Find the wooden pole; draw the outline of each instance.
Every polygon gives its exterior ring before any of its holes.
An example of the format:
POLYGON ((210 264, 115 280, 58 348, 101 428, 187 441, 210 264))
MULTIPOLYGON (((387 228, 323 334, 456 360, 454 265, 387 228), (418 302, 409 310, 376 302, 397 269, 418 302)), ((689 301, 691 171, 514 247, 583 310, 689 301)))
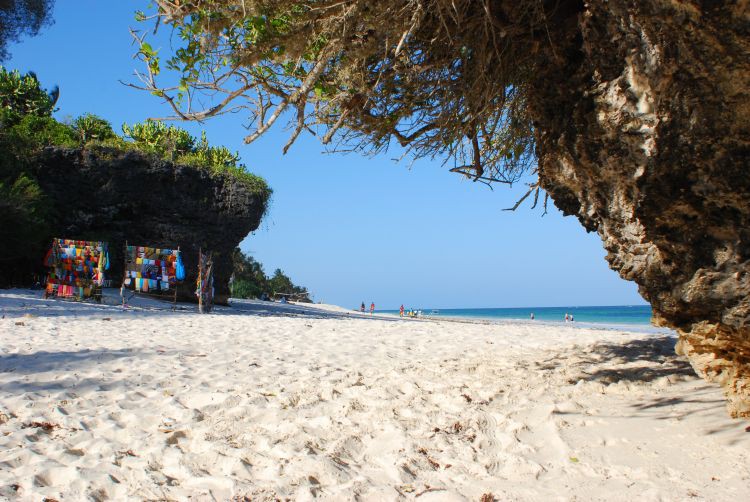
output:
MULTIPOLYGON (((206 287, 208 292, 208 288, 212 288, 212 270, 213 266, 212 253, 208 255, 207 261, 208 263, 206 269, 206 275, 205 273, 207 283, 205 287, 206 287)), ((210 301, 207 306, 207 310, 209 313, 212 309, 213 303, 213 292, 210 297, 210 301)), ((206 307, 203 308, 206 309, 206 307)))
POLYGON ((198 295, 199 313, 203 314, 203 302, 202 275, 203 263, 202 248, 199 248, 198 267, 198 274, 197 289, 198 295))
MULTIPOLYGON (((173 306, 172 310, 176 310, 177 290, 177 281, 175 277, 174 289, 173 294, 173 306)), ((176 256, 175 258, 175 273, 176 271, 176 256)), ((177 249, 178 253, 180 250, 180 246, 178 246, 177 249)))
MULTIPOLYGON (((129 256, 128 249, 128 242, 126 239, 124 249, 124 264, 123 277, 121 286, 120 290, 121 298, 121 302, 124 309, 125 306, 125 280, 127 276, 128 272, 128 260, 129 256)), ((134 284, 134 294, 136 291, 135 282, 134 284)), ((133 277, 133 281, 135 280, 133 277)))

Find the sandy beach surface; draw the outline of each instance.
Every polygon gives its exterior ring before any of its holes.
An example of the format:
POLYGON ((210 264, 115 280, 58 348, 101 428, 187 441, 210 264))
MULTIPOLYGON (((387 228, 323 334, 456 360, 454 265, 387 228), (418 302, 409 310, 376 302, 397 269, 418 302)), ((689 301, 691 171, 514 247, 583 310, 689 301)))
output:
POLYGON ((0 499, 19 500, 351 500, 479 501, 484 500, 750 500, 750 422, 728 419, 720 389, 697 378, 686 361, 673 355, 673 335, 531 324, 420 321, 355 314, 337 307, 282 305, 248 301, 201 316, 190 306, 172 313, 165 304, 143 302, 132 308, 41 300, 39 291, 0 290, 0 499))

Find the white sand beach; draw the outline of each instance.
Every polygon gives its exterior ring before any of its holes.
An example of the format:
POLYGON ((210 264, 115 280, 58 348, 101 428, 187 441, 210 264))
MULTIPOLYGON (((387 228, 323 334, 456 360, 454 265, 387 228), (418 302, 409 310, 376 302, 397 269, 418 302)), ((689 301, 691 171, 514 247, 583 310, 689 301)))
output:
POLYGON ((12 500, 315 500, 524 500, 750 500, 750 422, 728 419, 720 389, 696 377, 686 361, 673 355, 674 336, 548 325, 401 320, 382 316, 364 316, 333 307, 245 302, 201 316, 191 307, 171 313, 163 304, 131 308, 41 300, 40 292, 0 290, 0 498, 12 500))

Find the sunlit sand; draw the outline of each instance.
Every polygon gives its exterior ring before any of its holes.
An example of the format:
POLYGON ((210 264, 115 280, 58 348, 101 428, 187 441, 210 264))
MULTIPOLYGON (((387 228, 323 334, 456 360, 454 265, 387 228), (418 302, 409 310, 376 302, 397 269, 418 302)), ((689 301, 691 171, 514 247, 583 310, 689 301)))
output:
POLYGON ((728 419, 720 389, 697 378, 688 364, 673 354, 673 336, 522 323, 464 323, 363 315, 332 306, 288 305, 249 301, 202 316, 191 305, 175 312, 158 303, 145 303, 124 311, 121 307, 40 300, 40 292, 0 292, 0 496, 13 499, 110 500, 276 500, 478 500, 487 493, 499 500, 744 500, 750 496, 750 437, 745 422, 728 419))

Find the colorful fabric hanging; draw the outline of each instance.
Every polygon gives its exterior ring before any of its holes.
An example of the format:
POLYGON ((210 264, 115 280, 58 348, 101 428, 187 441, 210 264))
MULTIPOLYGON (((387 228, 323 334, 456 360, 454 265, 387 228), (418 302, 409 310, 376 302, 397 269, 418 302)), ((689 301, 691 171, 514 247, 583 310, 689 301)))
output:
POLYGON ((181 281, 185 279, 185 271, 183 263, 181 258, 181 254, 178 252, 176 256, 176 263, 175 268, 176 274, 175 274, 178 281, 181 281))
POLYGON ((54 296, 69 298, 80 300, 93 297, 100 299, 101 289, 104 279, 104 273, 100 265, 106 260, 107 244, 102 242, 78 241, 57 238, 53 240, 52 245, 45 258, 45 264, 49 269, 45 293, 47 297, 54 296))
POLYGON ((179 280, 174 257, 179 254, 178 250, 144 247, 146 246, 126 246, 125 255, 126 264, 124 275, 125 279, 124 286, 139 292, 146 292, 150 294, 159 294, 169 291, 179 280), (128 283, 127 278, 133 279, 128 283))

